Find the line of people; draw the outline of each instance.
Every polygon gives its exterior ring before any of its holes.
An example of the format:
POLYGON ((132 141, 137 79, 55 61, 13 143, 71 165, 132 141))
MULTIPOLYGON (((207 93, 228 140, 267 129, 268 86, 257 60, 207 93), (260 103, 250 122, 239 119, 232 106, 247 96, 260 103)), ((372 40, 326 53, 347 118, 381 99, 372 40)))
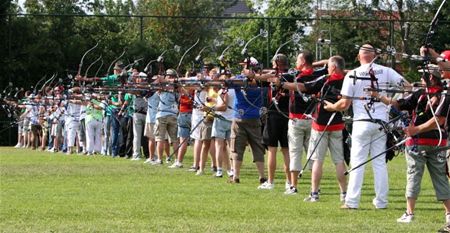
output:
POLYGON ((447 134, 448 130, 450 97, 446 94, 442 79, 450 79, 449 64, 450 50, 438 55, 433 49, 422 48, 420 52, 430 54, 438 62, 441 72, 423 76, 423 88, 399 99, 395 98, 379 86, 402 87, 411 86, 401 75, 391 68, 375 64, 377 56, 375 47, 367 43, 359 49, 358 58, 361 66, 352 70, 345 70, 345 60, 340 56, 333 56, 326 60, 314 62, 312 53, 303 50, 297 57, 295 69, 291 69, 287 55, 278 54, 272 59, 272 70, 259 70, 258 61, 252 57, 242 62, 242 74, 232 76, 216 67, 206 65, 201 73, 190 71, 183 78, 173 69, 166 70, 164 74, 150 77, 136 69, 125 71, 122 63, 116 63, 113 75, 100 78, 92 78, 77 76, 75 80, 81 83, 98 82, 103 84, 104 93, 85 93, 86 88, 81 85, 73 88, 68 92, 61 87, 44 88, 44 92, 36 95, 29 94, 24 103, 17 103, 23 110, 19 123, 19 141, 16 147, 47 148, 51 152, 63 151, 70 155, 77 147, 79 152, 89 155, 100 154, 139 160, 145 157, 145 162, 159 167, 166 161, 171 161, 169 168, 182 168, 188 145, 193 144, 193 165, 188 169, 198 175, 204 175, 209 154, 211 159, 211 170, 215 177, 229 176, 229 183, 240 183, 241 168, 246 147, 250 145, 259 181, 258 190, 272 190, 275 186, 277 153, 279 147, 283 158, 285 195, 294 195, 298 193, 298 180, 306 169, 311 169, 311 189, 304 202, 316 202, 320 200, 320 186, 325 158, 328 150, 336 169, 336 177, 339 187, 339 199, 344 209, 358 209, 363 185, 365 165, 351 171, 348 182, 345 175, 346 162, 355 168, 370 158, 373 167, 375 196, 372 202, 376 209, 387 209, 389 188, 386 156, 387 132, 380 128, 389 122, 390 107, 412 114, 412 125, 406 126, 407 190, 407 211, 397 222, 410 223, 414 216, 414 206, 420 190, 420 184, 425 164, 430 172, 437 198, 445 204, 447 229, 450 222, 450 187, 445 172, 447 161, 444 150, 420 156, 418 152, 448 145, 447 134), (157 84, 174 84, 158 90, 120 89, 126 82, 145 87, 148 83, 157 84), (346 129, 343 112, 352 107, 352 131, 346 129), (188 82, 211 81, 223 82, 227 85, 182 85, 178 83, 188 82), (267 149, 267 177, 265 171, 265 155, 267 149), (226 80, 243 80, 240 85, 226 80), (324 69, 314 69, 323 65, 324 69))

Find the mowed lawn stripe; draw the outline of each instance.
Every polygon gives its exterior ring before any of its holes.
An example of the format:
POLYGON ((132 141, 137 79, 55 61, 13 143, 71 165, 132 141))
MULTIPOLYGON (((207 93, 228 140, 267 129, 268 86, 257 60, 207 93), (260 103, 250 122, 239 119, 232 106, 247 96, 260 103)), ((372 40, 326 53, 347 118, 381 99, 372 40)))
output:
POLYGON ((389 163, 390 187, 389 208, 385 210, 377 210, 370 204, 374 195, 371 165, 367 166, 360 209, 355 211, 340 210, 338 186, 335 177, 334 168, 329 159, 325 162, 324 175, 321 185, 320 201, 316 203, 306 203, 302 200, 309 194, 310 172, 306 171, 300 182, 298 196, 283 196, 284 184, 281 156, 278 165, 275 190, 257 190, 258 180, 249 151, 245 156, 244 165, 240 184, 228 184, 225 178, 214 178, 209 170, 204 176, 196 176, 186 170, 192 162, 192 151, 189 150, 183 169, 171 170, 166 165, 157 167, 144 164, 140 161, 132 161, 101 156, 66 155, 3 147, 0 151, 0 231, 5 232, 326 232, 341 232, 345 231, 366 232, 434 232, 444 224, 444 213, 442 204, 436 201, 428 173, 423 177, 422 191, 417 206, 415 222, 406 225, 395 223, 405 209, 404 189, 405 185, 405 161, 401 155, 389 163))

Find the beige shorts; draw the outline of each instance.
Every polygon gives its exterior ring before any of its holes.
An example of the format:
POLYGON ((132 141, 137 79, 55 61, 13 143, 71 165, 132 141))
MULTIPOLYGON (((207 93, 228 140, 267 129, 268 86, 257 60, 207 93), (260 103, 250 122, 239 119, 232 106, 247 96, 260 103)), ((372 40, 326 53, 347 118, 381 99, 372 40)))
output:
POLYGON ((232 121, 231 130, 231 135, 230 148, 232 157, 238 161, 242 161, 245 150, 247 143, 249 144, 252 150, 253 156, 253 162, 264 162, 264 158, 265 150, 262 144, 261 121, 258 119, 248 119, 246 120, 236 119, 232 121))
POLYGON ((303 169, 302 165, 302 161, 303 151, 307 151, 309 143, 311 130, 312 120, 289 120, 288 125, 288 142, 289 146, 290 166, 289 165, 290 171, 300 171, 303 169))
POLYGON ((200 140, 211 140, 212 138, 212 127, 214 120, 212 119, 205 118, 201 124, 200 127, 200 140))
POLYGON ((148 138, 149 139, 154 139, 155 137, 154 131, 155 127, 155 124, 153 123, 146 123, 145 125, 144 132, 144 136, 148 138))
POLYGON ((155 129, 154 133, 156 142, 157 141, 165 141, 167 138, 167 133, 169 136, 170 142, 175 142, 177 139, 177 127, 178 129, 177 122, 177 117, 175 116, 165 116, 156 119, 155 129))
POLYGON ((311 160, 316 161, 314 160, 324 161, 328 149, 329 147, 331 157, 334 164, 338 164, 339 163, 344 162, 343 147, 343 134, 341 130, 337 131, 318 131, 311 128, 311 133, 309 143, 308 152, 307 156, 310 156, 314 149, 314 153, 312 155, 311 160), (320 138, 323 133, 322 139, 320 138))

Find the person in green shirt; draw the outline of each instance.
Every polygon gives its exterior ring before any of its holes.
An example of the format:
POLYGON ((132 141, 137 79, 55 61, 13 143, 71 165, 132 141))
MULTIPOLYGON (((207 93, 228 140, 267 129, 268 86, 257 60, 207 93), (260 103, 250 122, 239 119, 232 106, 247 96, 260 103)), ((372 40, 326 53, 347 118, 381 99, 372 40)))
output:
POLYGON ((117 61, 113 69, 113 74, 105 76, 106 77, 93 77, 89 78, 85 76, 78 75, 75 77, 75 81, 84 82, 102 82, 102 85, 105 86, 109 87, 113 86, 117 86, 121 84, 119 79, 123 74, 124 65, 121 61, 117 61))
POLYGON ((94 100, 87 105, 86 110, 86 127, 87 145, 87 149, 88 155, 92 155, 95 153, 101 153, 101 136, 102 122, 103 118, 102 109, 99 102, 96 103, 94 100))

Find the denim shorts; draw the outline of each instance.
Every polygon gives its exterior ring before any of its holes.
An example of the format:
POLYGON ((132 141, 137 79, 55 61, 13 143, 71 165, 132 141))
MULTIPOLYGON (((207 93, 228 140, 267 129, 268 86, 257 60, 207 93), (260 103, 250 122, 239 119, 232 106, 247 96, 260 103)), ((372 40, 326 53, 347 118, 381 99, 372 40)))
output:
POLYGON ((218 118, 215 118, 212 127, 212 137, 215 138, 226 139, 226 140, 230 139, 231 129, 231 121, 226 120, 218 118))
POLYGON ((177 120, 178 128, 178 132, 177 136, 182 138, 186 138, 190 137, 191 125, 191 113, 180 113, 178 116, 177 120))

